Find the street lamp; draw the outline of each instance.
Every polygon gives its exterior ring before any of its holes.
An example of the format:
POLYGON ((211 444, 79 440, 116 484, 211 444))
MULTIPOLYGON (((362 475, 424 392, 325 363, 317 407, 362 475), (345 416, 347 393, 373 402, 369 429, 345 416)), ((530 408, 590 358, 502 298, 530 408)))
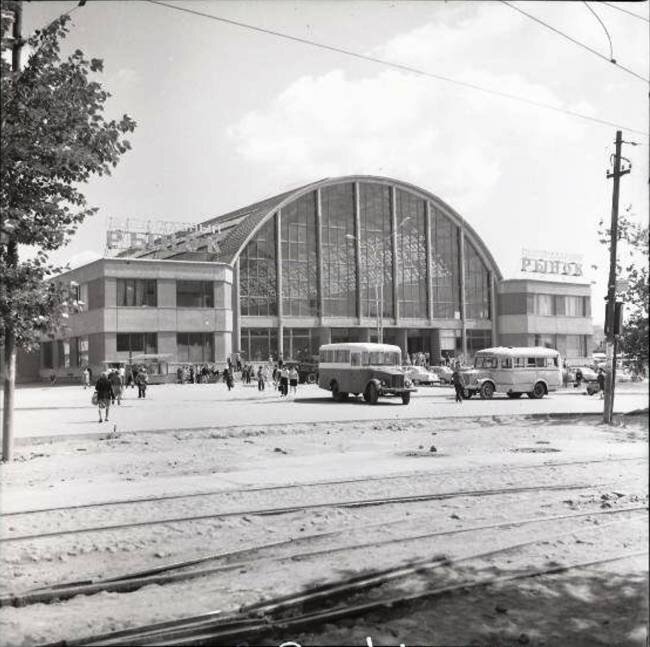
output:
MULTIPOLYGON (((381 237, 377 236, 367 241, 358 240, 360 248, 364 248, 367 256, 372 260, 372 272, 374 273, 376 316, 377 338, 378 343, 383 343, 383 312, 384 298, 383 261, 384 243, 387 241, 392 241, 392 235, 403 226, 410 218, 410 216, 403 219, 397 227, 395 231, 387 236, 381 237)), ((351 234, 346 234, 344 238, 356 241, 357 237, 351 234)), ((397 262, 395 257, 392 262, 397 262)))

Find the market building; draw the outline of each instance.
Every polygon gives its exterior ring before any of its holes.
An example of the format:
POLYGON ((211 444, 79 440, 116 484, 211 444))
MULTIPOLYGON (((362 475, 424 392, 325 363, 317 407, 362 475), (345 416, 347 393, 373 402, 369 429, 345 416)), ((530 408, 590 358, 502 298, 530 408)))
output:
MULTIPOLYGON (((177 364, 214 362, 222 366, 233 353, 254 362, 280 358, 302 360, 315 355, 321 344, 342 341, 382 341, 399 345, 404 352, 427 352, 434 363, 453 357, 470 358, 477 350, 494 345, 552 345, 574 360, 589 356, 591 343, 590 285, 547 280, 505 280, 488 248, 474 229, 454 209, 427 190, 394 179, 371 176, 349 176, 318 181, 176 232, 130 231, 127 226, 107 231, 107 251, 115 257, 101 259, 58 277, 76 284, 84 311, 70 316, 66 327, 53 339, 42 344, 39 359, 22 357, 18 367, 22 378, 78 375, 87 362, 96 371, 106 362, 159 356, 160 369, 171 373, 177 364)), ((543 267, 550 273, 573 273, 576 268, 557 264, 543 267)), ((531 270, 542 271, 539 258, 531 270)))

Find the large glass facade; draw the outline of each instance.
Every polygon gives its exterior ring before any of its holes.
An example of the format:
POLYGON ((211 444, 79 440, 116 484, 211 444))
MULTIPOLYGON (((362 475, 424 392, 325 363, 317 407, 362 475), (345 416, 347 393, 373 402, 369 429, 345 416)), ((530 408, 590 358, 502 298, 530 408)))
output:
POLYGON ((283 350, 284 358, 300 361, 311 361, 314 356, 318 354, 319 342, 318 331, 310 328, 283 328, 283 350))
POLYGON ((368 183, 359 183, 360 229, 360 265, 362 317, 377 317, 377 303, 379 303, 384 317, 394 317, 393 300, 392 254, 391 234, 390 190, 387 185, 368 183))
POLYGON ((431 211, 431 239, 432 243, 431 258, 431 264, 433 311, 434 318, 442 318, 451 319, 460 317, 460 282, 459 259, 459 239, 458 228, 442 213, 432 206, 431 211))
POLYGON ((240 306, 242 315, 257 316, 264 316, 277 315, 276 256, 275 218, 270 218, 268 222, 261 228, 255 236, 246 246, 240 255, 240 306))
POLYGON ((398 270, 397 275, 397 287, 400 317, 407 318, 427 318, 426 246, 425 221, 425 204, 424 200, 404 191, 397 190, 396 201, 397 249, 398 270))
POLYGON ((472 244, 466 238, 465 243, 465 300, 466 318, 471 319, 490 319, 490 281, 489 272, 472 244))
POLYGON ((346 183, 322 188, 321 193, 322 230, 323 298, 324 316, 356 317, 356 287, 354 209, 354 183, 346 183))
POLYGON ((278 337, 276 328, 242 328, 241 331, 240 345, 242 358, 245 362, 265 362, 270 359, 275 360, 279 359, 278 352, 278 337))
POLYGON ((316 214, 315 193, 309 193, 281 210, 282 310, 284 316, 318 316, 317 277, 316 214))

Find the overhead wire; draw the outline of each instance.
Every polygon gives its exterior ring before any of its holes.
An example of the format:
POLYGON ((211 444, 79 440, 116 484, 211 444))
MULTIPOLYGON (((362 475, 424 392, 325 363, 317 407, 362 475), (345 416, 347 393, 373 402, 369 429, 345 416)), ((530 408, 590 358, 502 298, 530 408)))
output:
POLYGON ((443 75, 425 71, 408 65, 398 63, 335 46, 261 27, 184 7, 169 4, 160 0, 144 0, 152 4, 194 15, 249 30, 269 35, 363 60, 453 84, 459 86, 549 110, 562 113, 588 121, 630 131, 647 137, 650 133, 607 120, 602 119, 550 104, 489 88, 443 75))
POLYGON ((615 62, 613 50, 613 45, 611 37, 607 28, 604 23, 592 7, 590 6, 586 0, 583 0, 583 3, 586 7, 595 17, 604 30, 607 37, 609 43, 610 53, 610 61, 615 62))
POLYGON ((578 46, 606 61, 613 64, 617 67, 631 75, 646 83, 650 83, 650 79, 644 77, 627 67, 604 55, 600 52, 572 37, 542 20, 518 7, 507 0, 498 0, 503 4, 518 12, 578 46))
POLYGON ((618 6, 605 0, 597 0, 597 1, 614 9, 622 12, 640 20, 650 23, 650 19, 640 15, 618 6))

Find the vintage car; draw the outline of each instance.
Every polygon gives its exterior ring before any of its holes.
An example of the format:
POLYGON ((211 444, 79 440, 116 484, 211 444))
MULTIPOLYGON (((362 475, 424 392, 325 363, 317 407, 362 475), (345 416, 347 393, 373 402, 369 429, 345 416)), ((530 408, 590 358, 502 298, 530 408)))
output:
POLYGON ((420 366, 404 366, 404 374, 409 377, 415 386, 422 384, 428 385, 439 384, 441 379, 433 372, 428 370, 424 367, 420 366))
POLYGON ((437 375, 441 384, 451 384, 452 380, 453 370, 450 366, 433 366, 429 368, 429 371, 437 375))

